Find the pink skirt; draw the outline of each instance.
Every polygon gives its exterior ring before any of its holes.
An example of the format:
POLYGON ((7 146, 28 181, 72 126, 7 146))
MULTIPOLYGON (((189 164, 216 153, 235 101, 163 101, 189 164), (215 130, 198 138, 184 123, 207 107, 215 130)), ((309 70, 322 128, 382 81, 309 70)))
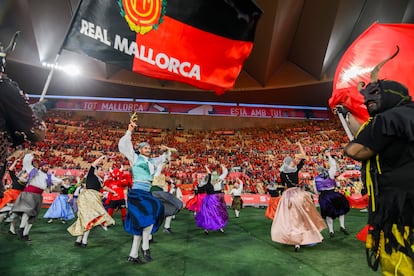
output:
POLYGON ((278 205, 271 229, 271 237, 273 241, 284 244, 293 245, 305 245, 319 243, 324 239, 320 232, 327 227, 325 222, 317 210, 309 193, 300 188, 294 187, 286 190, 282 195, 278 205))

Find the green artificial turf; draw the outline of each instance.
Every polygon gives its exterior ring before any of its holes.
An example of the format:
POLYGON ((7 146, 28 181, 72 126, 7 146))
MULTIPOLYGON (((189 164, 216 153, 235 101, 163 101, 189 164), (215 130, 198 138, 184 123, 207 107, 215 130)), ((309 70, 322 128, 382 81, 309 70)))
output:
POLYGON ((119 213, 115 214, 116 225, 105 231, 99 227, 93 229, 90 234, 87 248, 74 247, 75 238, 65 230, 73 221, 63 224, 57 221, 50 224, 43 218, 44 210, 32 229, 30 235, 32 241, 21 241, 8 233, 8 224, 0 224, 0 275, 170 275, 215 275, 304 275, 308 276, 319 275, 347 276, 352 275, 380 275, 380 272, 372 272, 366 264, 364 244, 356 239, 355 235, 366 223, 366 213, 361 213, 356 209, 352 209, 346 216, 345 224, 351 234, 346 236, 339 232, 338 220, 334 221, 336 233, 334 238, 329 238, 327 229, 322 232, 325 239, 323 243, 310 247, 302 247, 299 252, 294 252, 293 247, 272 242, 270 236, 271 221, 264 216, 265 209, 249 207, 241 210, 240 218, 235 218, 232 210, 228 209, 230 217, 225 233, 211 232, 207 236, 195 224, 193 214, 186 210, 181 211, 172 222, 173 234, 167 234, 160 230, 153 236, 157 243, 151 243, 151 253, 154 261, 141 265, 130 264, 126 260, 131 247, 132 236, 126 233, 123 229, 119 213))

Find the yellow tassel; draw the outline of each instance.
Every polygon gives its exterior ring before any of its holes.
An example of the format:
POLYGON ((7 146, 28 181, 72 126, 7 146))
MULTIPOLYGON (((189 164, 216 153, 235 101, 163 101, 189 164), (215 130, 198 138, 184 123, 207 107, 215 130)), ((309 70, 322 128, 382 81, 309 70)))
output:
POLYGON ((366 240, 366 248, 368 249, 372 249, 374 245, 374 240, 373 242, 372 234, 368 234, 366 240))
POLYGON ((370 160, 368 160, 366 164, 366 178, 367 192, 371 200, 371 208, 372 212, 376 212, 375 203, 374 189, 370 171, 370 160))

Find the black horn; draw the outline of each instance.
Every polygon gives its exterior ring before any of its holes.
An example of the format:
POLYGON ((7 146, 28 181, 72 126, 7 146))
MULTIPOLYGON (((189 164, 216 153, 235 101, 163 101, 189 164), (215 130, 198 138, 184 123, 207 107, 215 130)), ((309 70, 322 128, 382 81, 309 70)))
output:
POLYGON ((371 83, 377 82, 378 81, 378 77, 379 71, 384 64, 395 57, 399 52, 399 47, 397 44, 396 48, 397 48, 396 52, 393 55, 379 63, 371 72, 370 79, 371 83))
POLYGON ((9 44, 5 50, 4 48, 4 52, 7 54, 11 53, 14 49, 16 45, 16 41, 18 36, 20 33, 20 31, 17 31, 13 36, 9 44))

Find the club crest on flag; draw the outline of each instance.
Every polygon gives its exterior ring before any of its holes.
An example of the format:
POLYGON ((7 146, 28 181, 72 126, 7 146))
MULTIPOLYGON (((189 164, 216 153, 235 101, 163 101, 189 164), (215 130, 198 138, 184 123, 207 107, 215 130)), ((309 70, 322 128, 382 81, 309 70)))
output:
POLYGON ((154 29, 157 29, 159 24, 163 23, 163 17, 166 11, 166 7, 167 1, 165 0, 118 0, 118 4, 120 8, 120 12, 121 16, 125 19, 129 26, 131 30, 142 35, 147 33, 154 29))

